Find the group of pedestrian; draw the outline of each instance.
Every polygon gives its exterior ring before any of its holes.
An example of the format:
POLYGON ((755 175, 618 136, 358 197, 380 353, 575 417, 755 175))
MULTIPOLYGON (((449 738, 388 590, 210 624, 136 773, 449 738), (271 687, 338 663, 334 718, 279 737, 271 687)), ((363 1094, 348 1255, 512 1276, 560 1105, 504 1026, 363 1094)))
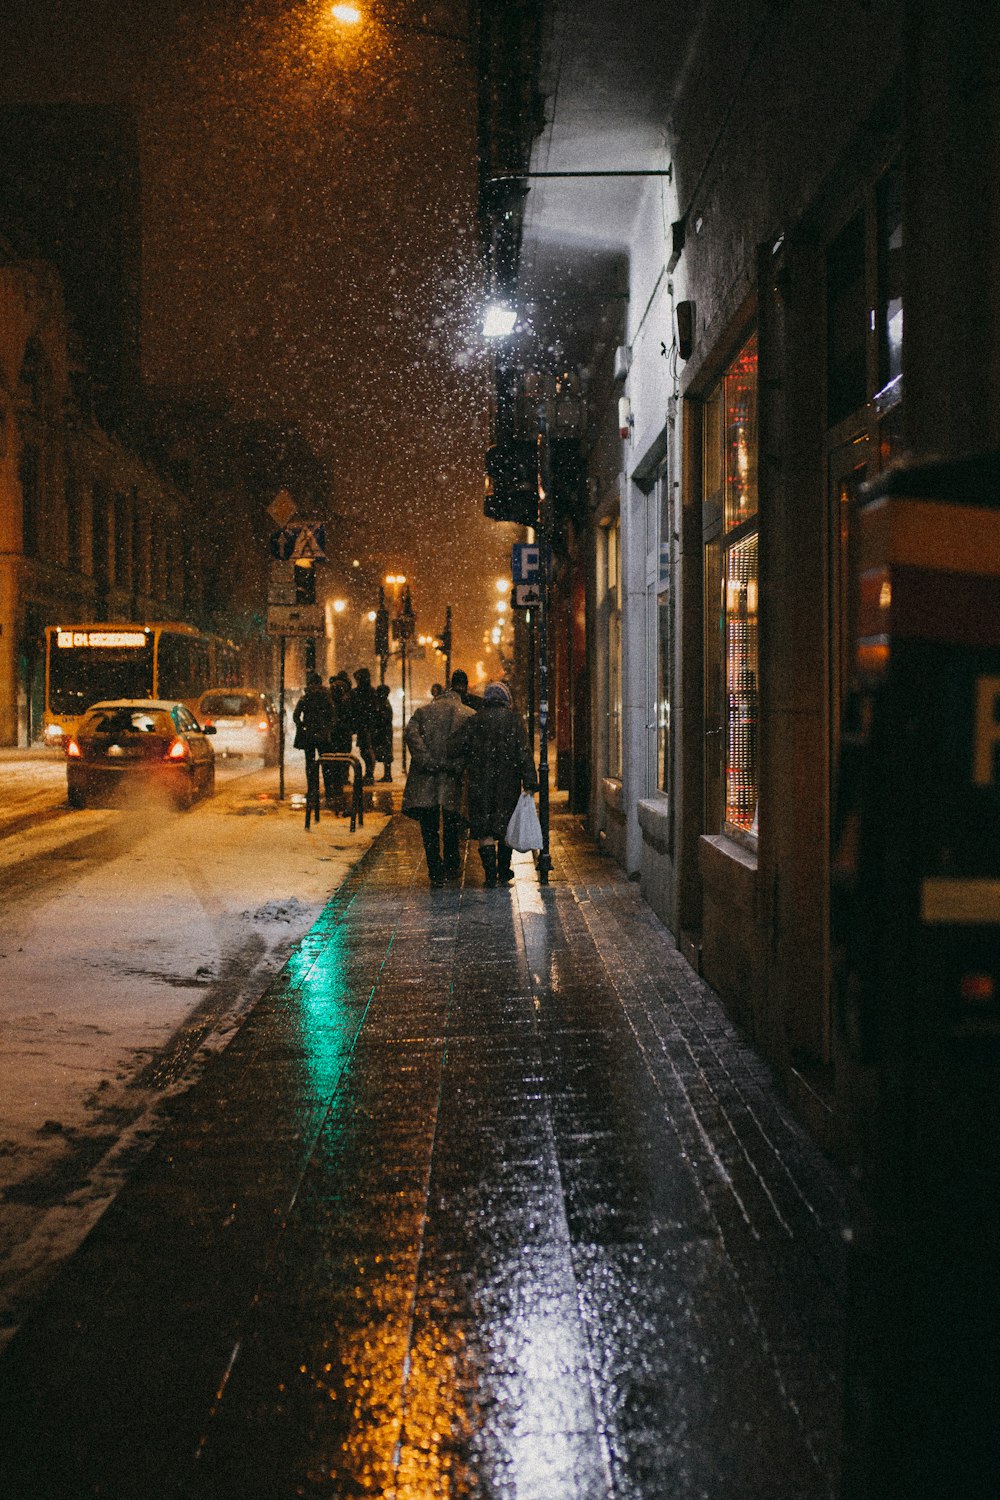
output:
MULTIPOLYGON (((294 709, 295 747, 304 751, 308 767, 317 754, 330 753, 349 755, 356 750, 364 766, 365 784, 374 783, 376 763, 383 766, 382 781, 392 782, 393 740, 393 719, 388 685, 373 686, 368 668, 359 668, 354 673, 354 686, 347 671, 340 671, 329 679, 328 687, 324 687, 319 673, 310 672, 305 692, 294 709)), ((322 762, 325 801, 330 811, 338 807, 348 772, 347 762, 322 762)))
POLYGON ((430 881, 433 887, 460 876, 460 843, 465 826, 477 844, 487 888, 512 880, 511 852, 504 835, 522 789, 534 793, 538 788, 537 774, 524 726, 513 706, 508 686, 499 682, 488 685, 481 699, 470 694, 467 674, 459 669, 452 674, 450 685, 413 713, 403 733, 411 758, 401 810, 416 820, 420 827, 430 881))

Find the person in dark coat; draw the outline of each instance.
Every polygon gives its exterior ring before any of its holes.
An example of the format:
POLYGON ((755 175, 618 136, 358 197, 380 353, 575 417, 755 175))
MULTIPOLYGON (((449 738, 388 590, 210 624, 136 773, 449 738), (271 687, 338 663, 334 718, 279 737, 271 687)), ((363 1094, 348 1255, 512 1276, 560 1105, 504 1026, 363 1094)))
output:
MULTIPOLYGON (((308 677, 306 691, 297 703, 293 713, 295 732, 294 746, 304 751, 308 782, 312 762, 317 754, 334 748, 333 742, 336 732, 336 714, 331 697, 324 687, 319 673, 311 672, 308 677)), ((328 802, 334 789, 328 774, 334 767, 323 765, 324 789, 328 802)))
POLYGON ((376 758, 374 747, 374 738, 377 720, 377 699, 371 684, 370 673, 366 667, 354 671, 355 687, 351 696, 354 721, 353 727, 358 749, 365 764, 365 783, 374 783, 374 770, 376 758))
POLYGON ((451 683, 451 689, 458 692, 464 705, 478 713, 482 705, 483 699, 472 693, 469 688, 468 676, 464 670, 458 669, 452 674, 451 683))
POLYGON ((382 782, 392 782, 393 740, 393 717, 388 685, 382 684, 374 690, 377 699, 375 728, 373 735, 373 747, 376 761, 383 765, 382 782))
POLYGON ((465 765, 463 744, 466 725, 474 718, 473 711, 463 704, 455 680, 457 673, 452 675, 452 688, 416 710, 405 727, 404 738, 411 757, 402 803, 402 813, 415 819, 420 827, 431 885, 437 886, 460 875, 460 838, 463 826, 462 799, 465 765))
POLYGON ((537 773, 521 718, 513 708, 509 691, 504 683, 493 683, 486 687, 479 712, 465 727, 464 750, 468 774, 468 808, 470 836, 477 840, 487 888, 512 880, 511 848, 505 842, 506 829, 522 789, 532 792, 538 791, 537 773))
MULTIPOLYGON (((341 754, 350 754, 352 749, 353 725, 350 698, 350 681, 343 672, 329 679, 329 693, 335 710, 336 724, 330 747, 334 751, 341 754)), ((329 771, 329 779, 324 781, 328 808, 346 815, 347 810, 344 805, 343 790, 350 774, 350 768, 345 762, 323 767, 325 773, 329 771)))

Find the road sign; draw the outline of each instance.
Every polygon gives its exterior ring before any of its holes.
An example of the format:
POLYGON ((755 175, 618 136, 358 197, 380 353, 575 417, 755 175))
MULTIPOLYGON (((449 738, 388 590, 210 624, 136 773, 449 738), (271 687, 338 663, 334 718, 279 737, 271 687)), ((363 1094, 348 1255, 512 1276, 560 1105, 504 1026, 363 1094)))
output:
POLYGON ((267 634, 285 637, 303 637, 313 638, 325 636, 324 609, 322 605, 268 605, 267 634))
POLYGON ((267 508, 268 513, 280 528, 284 528, 296 513, 296 505, 292 497, 287 489, 281 489, 267 508))
POLYGON ((512 597, 512 607, 517 608, 540 608, 542 601, 542 591, 540 583, 518 583, 513 586, 512 597))
POLYGON ((269 541, 269 546, 272 557, 279 561, 286 561, 292 558, 293 550, 297 540, 297 530, 284 528, 271 534, 269 541))
POLYGON ((304 560, 325 560, 325 529, 322 523, 312 522, 308 523, 300 523, 297 528, 297 538, 290 554, 293 559, 304 560))
POLYGON ((295 565, 292 560, 285 561, 271 561, 268 580, 268 605, 289 606, 296 604, 296 590, 295 565))
POLYGON ((512 579, 515 584, 529 584, 539 581, 541 571, 540 548, 537 544, 515 544, 512 549, 512 579))
POLYGON ((299 522, 285 526, 270 535, 269 545, 272 556, 279 561, 298 560, 325 560, 325 528, 322 522, 299 522))

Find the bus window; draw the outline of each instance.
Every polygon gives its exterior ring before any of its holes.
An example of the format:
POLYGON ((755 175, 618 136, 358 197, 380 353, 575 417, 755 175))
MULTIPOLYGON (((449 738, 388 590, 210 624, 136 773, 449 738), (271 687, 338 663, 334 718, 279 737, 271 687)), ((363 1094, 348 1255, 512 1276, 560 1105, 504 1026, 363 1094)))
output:
POLYGON ((78 631, 48 632, 49 654, 48 711, 56 715, 78 715, 94 702, 122 698, 146 698, 152 694, 152 636, 135 631, 136 645, 90 644, 103 636, 113 640, 113 633, 84 630, 78 631))

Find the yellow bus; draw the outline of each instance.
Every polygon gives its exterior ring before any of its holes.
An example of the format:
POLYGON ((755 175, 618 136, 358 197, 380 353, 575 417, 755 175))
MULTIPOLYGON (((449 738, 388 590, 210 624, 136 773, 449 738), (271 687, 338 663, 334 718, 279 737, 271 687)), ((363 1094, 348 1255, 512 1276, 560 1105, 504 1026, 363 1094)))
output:
POLYGON ((48 745, 59 746, 75 731, 79 718, 94 702, 122 698, 164 699, 182 702, 193 711, 200 694, 209 688, 235 685, 238 681, 239 657, 234 643, 179 622, 158 622, 145 624, 84 622, 79 624, 52 625, 45 628, 45 702, 42 739, 48 745))

